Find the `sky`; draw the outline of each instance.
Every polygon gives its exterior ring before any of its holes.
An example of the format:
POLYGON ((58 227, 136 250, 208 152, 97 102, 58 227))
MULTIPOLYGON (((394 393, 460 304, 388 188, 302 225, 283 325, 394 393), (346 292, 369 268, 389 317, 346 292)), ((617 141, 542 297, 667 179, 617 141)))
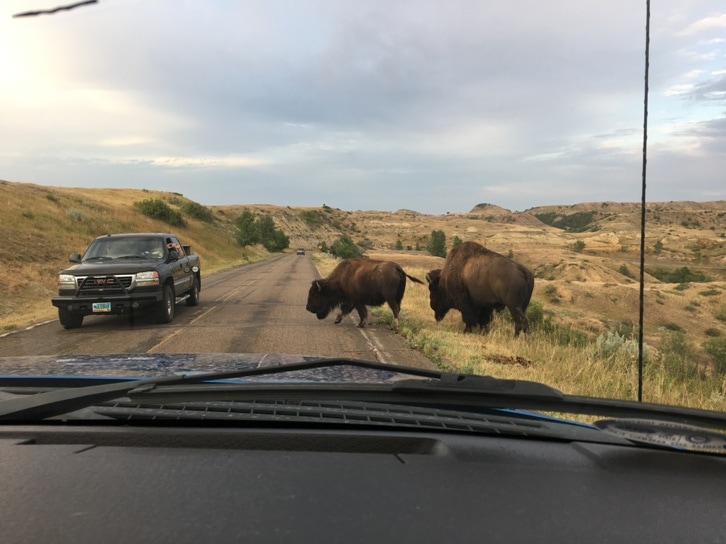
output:
MULTIPOLYGON (((205 205, 268 204, 287 206, 330 206, 348 210, 412 210, 433 214, 466 212, 482 202, 518 211, 538 206, 599 201, 636 202, 642 197, 646 1, 634 0, 108 0, 51 15, 12 17, 19 12, 57 7, 76 0, 4 0, 0 12, 0 180, 53 186, 142 188, 176 192, 205 205)), ((726 200, 726 3, 722 0, 651 0, 646 197, 649 201, 726 200)))

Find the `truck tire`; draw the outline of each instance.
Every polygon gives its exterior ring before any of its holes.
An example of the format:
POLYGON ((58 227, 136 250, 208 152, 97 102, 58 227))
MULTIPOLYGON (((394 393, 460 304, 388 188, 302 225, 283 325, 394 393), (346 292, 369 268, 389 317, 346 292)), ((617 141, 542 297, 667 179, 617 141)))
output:
POLYGON ((187 297, 186 302, 187 306, 197 306, 199 302, 199 283, 195 275, 192 280, 192 285, 189 292, 189 296, 187 297))
POLYGON ((166 284, 163 288, 163 299, 157 304, 156 311, 156 318, 159 323, 169 323, 173 321, 175 310, 175 295, 172 285, 166 284))
POLYGON ((59 320, 63 328, 66 329, 81 328, 83 320, 83 315, 74 314, 63 308, 58 309, 59 320))

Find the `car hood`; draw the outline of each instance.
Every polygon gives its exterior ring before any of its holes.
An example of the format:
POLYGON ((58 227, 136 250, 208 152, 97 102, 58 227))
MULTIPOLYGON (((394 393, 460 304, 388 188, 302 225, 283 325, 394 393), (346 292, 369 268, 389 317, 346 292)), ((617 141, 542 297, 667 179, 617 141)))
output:
POLYGON ((77 275, 88 275, 111 274, 117 275, 122 274, 130 274, 138 272, 143 267, 154 268, 164 262, 163 259, 115 259, 98 262, 87 262, 76 264, 65 269, 60 273, 65 273, 77 275))
MULTIPOLYGON (((694 409, 567 395, 540 383, 480 376, 455 374, 349 359, 279 354, 230 354, 147 353, 139 354, 0 357, 0 402, 6 410, 0 419, 37 420, 77 412, 80 416, 98 413, 97 403, 130 395, 138 406, 120 406, 120 410, 152 410, 182 402, 173 418, 190 413, 188 407, 201 400, 206 418, 209 401, 257 402, 283 399, 287 401, 318 400, 329 408, 329 400, 339 401, 344 391, 347 409, 362 402, 364 412, 391 404, 399 414, 401 402, 427 411, 457 411, 458 416, 491 418, 492 413, 522 423, 522 417, 531 422, 561 424, 597 432, 606 431, 611 440, 691 451, 726 454, 726 441, 722 429, 726 429, 726 419, 723 414, 694 409), (612 418, 589 424, 546 413, 604 415, 612 418), (29 388, 40 394, 27 396, 16 388, 29 388), (195 385, 207 381, 207 386, 197 390, 195 385)), ((226 404, 222 418, 229 420, 226 404)), ((561 430, 554 434, 562 438, 561 430)))
MULTIPOLYGON (((286 365, 325 358, 302 355, 239 353, 235 354, 219 353, 206 354, 172 353, 146 353, 136 354, 38 356, 10 357, 0 358, 0 377, 19 376, 96 377, 107 377, 140 379, 166 376, 211 373, 286 365)), ((279 375, 266 376, 264 381, 322 381, 356 383, 388 383, 402 379, 409 379, 413 376, 394 371, 348 366, 335 366, 305 370, 300 370, 279 375)))

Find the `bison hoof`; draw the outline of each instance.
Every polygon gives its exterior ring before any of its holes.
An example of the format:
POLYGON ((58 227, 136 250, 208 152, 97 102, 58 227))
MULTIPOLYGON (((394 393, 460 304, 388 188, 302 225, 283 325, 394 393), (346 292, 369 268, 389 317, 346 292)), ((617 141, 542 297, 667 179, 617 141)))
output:
POLYGON ((364 328, 366 326, 366 322, 365 321, 361 321, 357 326, 359 328, 364 328))
POLYGON ((342 321, 342 315, 338 315, 333 323, 338 324, 342 321))

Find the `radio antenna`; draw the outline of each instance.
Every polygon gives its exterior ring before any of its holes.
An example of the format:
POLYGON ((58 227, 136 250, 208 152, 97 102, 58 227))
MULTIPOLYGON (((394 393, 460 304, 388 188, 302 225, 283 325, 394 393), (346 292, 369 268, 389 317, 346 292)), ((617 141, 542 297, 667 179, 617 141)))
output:
POLYGON ((647 161, 648 109, 649 81, 650 24, 650 0, 646 0, 645 54, 644 95, 643 138, 642 156, 641 209, 640 250, 639 306, 638 349, 638 388, 637 401, 642 403, 644 354, 644 344, 643 340, 644 330, 644 298, 645 276, 645 242, 646 220, 646 183, 647 161))

